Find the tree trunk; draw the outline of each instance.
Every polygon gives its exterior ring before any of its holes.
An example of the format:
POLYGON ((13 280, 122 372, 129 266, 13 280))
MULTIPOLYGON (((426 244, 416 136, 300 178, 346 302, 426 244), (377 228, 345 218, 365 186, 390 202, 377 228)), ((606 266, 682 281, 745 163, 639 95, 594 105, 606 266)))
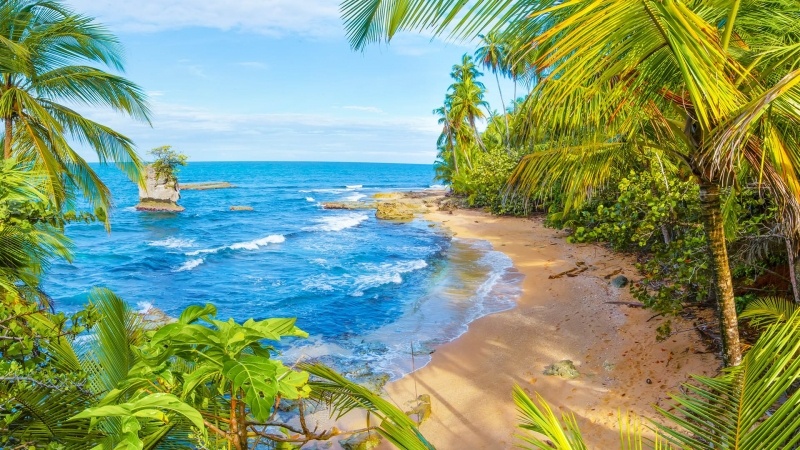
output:
POLYGON ((247 444, 246 417, 243 410, 244 404, 239 398, 238 393, 233 387, 233 383, 231 383, 231 399, 230 414, 229 441, 233 450, 247 450, 247 444))
POLYGON ((506 109, 505 102, 503 97, 499 79, 499 76, 497 72, 495 72, 496 79, 499 93, 502 105, 502 113, 505 121, 506 129, 506 149, 508 150, 510 146, 510 130, 508 118, 506 113, 506 109))
POLYGON ((789 275, 792 287, 793 295, 795 303, 800 304, 800 291, 798 288, 798 281, 797 276, 798 270, 798 266, 800 262, 800 258, 798 258, 794 242, 788 235, 784 237, 787 249, 787 256, 789 275))
POLYGON ((700 187, 700 199, 702 210, 702 217, 712 261, 714 287, 716 292, 717 309, 722 341, 723 362, 726 367, 738 365, 741 361, 742 355, 739 337, 738 322, 733 292, 732 281, 728 258, 722 218, 719 186, 713 183, 701 182, 700 187))
POLYGON ((10 117, 5 119, 5 125, 4 148, 4 159, 11 159, 13 125, 12 119, 10 117))

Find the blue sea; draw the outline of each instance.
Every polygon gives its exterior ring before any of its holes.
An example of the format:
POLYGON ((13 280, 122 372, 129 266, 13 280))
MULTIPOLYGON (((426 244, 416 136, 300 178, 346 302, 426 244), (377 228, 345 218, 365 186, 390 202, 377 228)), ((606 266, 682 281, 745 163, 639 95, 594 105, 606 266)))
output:
POLYGON ((70 224, 66 232, 75 245, 73 263, 54 262, 44 281, 44 290, 54 299, 57 310, 74 311, 86 303, 87 292, 96 285, 110 288, 139 311, 155 307, 175 317, 189 304, 215 303, 220 318, 297 317, 297 324, 311 337, 282 344, 283 358, 293 361, 304 358, 321 359, 352 375, 388 374, 394 379, 427 362, 431 351, 466 331, 468 323, 480 316, 512 307, 519 293, 521 277, 504 254, 494 251, 486 241, 453 238, 442 226, 419 219, 404 224, 376 220, 373 211, 323 210, 320 201, 367 201, 377 192, 433 189, 433 167, 426 165, 351 163, 260 162, 192 163, 180 170, 180 182, 230 181, 236 188, 204 191, 182 191, 179 203, 187 209, 181 213, 138 212, 134 208, 138 200, 137 187, 113 167, 96 167, 111 189, 116 203, 111 215, 112 231, 107 234, 102 224, 70 224), (229 211, 232 205, 251 205, 255 211, 229 211))

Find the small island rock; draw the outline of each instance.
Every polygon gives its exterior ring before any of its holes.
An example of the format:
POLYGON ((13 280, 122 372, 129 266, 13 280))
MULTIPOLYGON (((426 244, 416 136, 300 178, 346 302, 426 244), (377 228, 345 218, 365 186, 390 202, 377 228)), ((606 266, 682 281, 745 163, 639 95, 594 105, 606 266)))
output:
POLYGON ((229 207, 230 211, 252 211, 255 209, 251 206, 247 206, 243 205, 242 206, 236 205, 229 207))
POLYGON ((140 202, 135 208, 140 211, 156 211, 179 212, 185 209, 176 203, 180 198, 180 188, 177 181, 170 180, 163 176, 157 176, 155 170, 151 165, 146 168, 146 177, 144 186, 139 186, 139 196, 140 202))
POLYGON ((180 187, 184 190, 203 190, 224 189, 236 187, 228 182, 220 182, 214 181, 212 182, 205 182, 185 183, 180 187))

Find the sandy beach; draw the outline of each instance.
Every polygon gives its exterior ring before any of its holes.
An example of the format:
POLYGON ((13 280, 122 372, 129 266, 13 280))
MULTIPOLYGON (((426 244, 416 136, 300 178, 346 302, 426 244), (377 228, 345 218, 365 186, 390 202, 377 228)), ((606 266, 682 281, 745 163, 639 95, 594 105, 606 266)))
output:
POLYGON ((517 269, 525 275, 522 294, 515 309, 477 319, 460 338, 437 349, 428 365, 386 387, 389 397, 401 407, 420 394, 430 394, 432 401, 432 417, 421 426, 422 433, 439 449, 489 449, 512 448, 516 442, 516 411, 511 397, 513 385, 518 384, 531 395, 540 394, 558 412, 574 412, 590 448, 611 449, 619 447, 618 411, 628 411, 642 417, 655 417, 653 406, 667 404, 667 392, 674 391, 693 374, 711 375, 717 372, 722 363, 706 350, 692 324, 680 319, 672 318, 673 335, 664 342, 656 342, 656 329, 665 319, 647 310, 608 302, 634 302, 627 288, 614 288, 605 276, 616 271, 634 280, 638 278, 630 257, 617 254, 597 245, 567 244, 563 232, 544 227, 540 219, 498 217, 472 210, 457 210, 451 213, 439 211, 426 214, 426 219, 449 228, 459 238, 485 239, 512 259, 517 269), (564 359, 572 360, 581 374, 572 380, 542 374, 546 366, 564 359), (588 268, 576 276, 549 277, 577 267, 588 268))

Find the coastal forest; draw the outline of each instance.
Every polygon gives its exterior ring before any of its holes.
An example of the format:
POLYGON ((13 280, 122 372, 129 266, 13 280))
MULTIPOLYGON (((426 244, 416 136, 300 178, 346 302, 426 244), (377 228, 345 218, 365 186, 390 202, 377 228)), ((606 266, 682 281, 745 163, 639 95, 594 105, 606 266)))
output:
MULTIPOLYGON (((672 405, 640 418, 620 416, 620 449, 787 449, 800 447, 800 4, 795 0, 342 0, 342 23, 353 50, 366 52, 405 31, 474 45, 475 49, 452 63, 452 84, 432 111, 441 127, 434 166, 438 180, 449 187, 449 203, 507 216, 541 216, 549 227, 567 231, 571 243, 595 243, 633 256, 640 275, 628 288, 639 303, 661 317, 679 317, 688 310, 712 310, 714 325, 703 336, 722 363, 715 377, 694 377, 678 392, 671 392, 672 405), (497 84, 503 105, 489 105, 485 99, 487 83, 497 84)), ((113 233, 111 191, 77 148, 91 148, 101 163, 114 164, 135 184, 143 185, 147 166, 130 138, 82 114, 80 108, 103 108, 147 125, 153 120, 144 89, 124 76, 120 42, 105 26, 56 0, 1 0, 0 5, 0 116, 4 124, 0 187, 0 449, 312 448, 328 444, 368 450, 377 445, 373 435, 400 449, 433 449, 418 427, 431 411, 405 411, 381 395, 380 386, 364 386, 321 363, 282 360, 279 343, 309 337, 290 317, 238 321, 219 316, 213 304, 187 306, 179 317, 150 321, 108 288, 95 287, 82 311, 68 315, 59 310, 40 282, 54 260, 71 261, 74 248, 65 231, 69 223, 97 222, 113 233), (355 414, 367 416, 365 425, 345 428, 336 421, 355 414), (316 427, 319 416, 331 417, 332 426, 316 427)), ((520 448, 590 449, 574 415, 555 412, 541 396, 518 388, 507 394, 517 405, 520 448)), ((186 157, 156 148, 156 167, 169 178, 186 157)), ((655 339, 674 333, 667 319, 655 339)))

